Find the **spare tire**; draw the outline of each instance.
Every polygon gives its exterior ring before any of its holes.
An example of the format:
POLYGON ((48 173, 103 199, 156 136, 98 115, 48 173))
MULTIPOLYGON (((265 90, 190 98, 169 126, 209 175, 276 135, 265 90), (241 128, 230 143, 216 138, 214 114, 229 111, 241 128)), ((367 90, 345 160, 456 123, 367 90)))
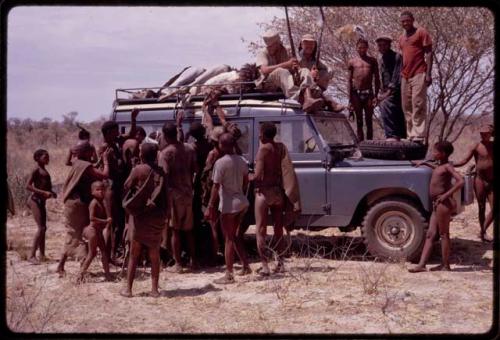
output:
POLYGON ((427 151, 427 145, 422 144, 409 141, 396 141, 374 140, 367 140, 359 143, 358 145, 363 157, 368 158, 391 160, 417 160, 425 158, 427 151))

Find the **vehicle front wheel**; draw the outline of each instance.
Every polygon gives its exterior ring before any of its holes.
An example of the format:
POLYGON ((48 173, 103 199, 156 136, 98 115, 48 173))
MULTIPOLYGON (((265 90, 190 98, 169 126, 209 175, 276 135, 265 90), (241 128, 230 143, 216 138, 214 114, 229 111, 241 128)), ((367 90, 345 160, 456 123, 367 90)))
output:
POLYGON ((404 259, 413 261, 419 258, 425 237, 427 227, 427 223, 424 217, 411 201, 398 198, 391 198, 382 200, 371 206, 363 221, 362 228, 362 235, 366 246, 371 255, 387 259, 404 259))

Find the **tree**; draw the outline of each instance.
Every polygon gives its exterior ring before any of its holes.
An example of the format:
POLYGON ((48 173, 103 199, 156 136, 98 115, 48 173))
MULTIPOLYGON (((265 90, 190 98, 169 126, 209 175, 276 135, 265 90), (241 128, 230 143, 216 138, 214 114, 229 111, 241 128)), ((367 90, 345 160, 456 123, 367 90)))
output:
POLYGON ((76 117, 78 116, 78 112, 74 111, 71 111, 71 112, 64 114, 63 115, 63 125, 68 128, 75 128, 76 117))
MULTIPOLYGON (((347 77, 346 64, 349 58, 356 55, 355 44, 359 36, 356 32, 356 26, 361 27, 370 43, 370 54, 378 57, 374 41, 378 34, 389 34, 394 40, 393 49, 399 51, 397 38, 403 32, 399 20, 400 13, 404 10, 410 10, 415 16, 416 24, 425 27, 433 38, 434 65, 432 74, 433 82, 428 91, 428 129, 426 141, 436 138, 456 141, 466 126, 473 124, 477 119, 486 116, 492 116, 493 109, 494 51, 494 17, 488 9, 475 7, 462 8, 458 7, 421 7, 417 8, 389 7, 323 7, 326 18, 326 29, 323 35, 321 57, 334 71, 334 78, 328 90, 337 96, 347 98, 347 77)), ((320 26, 318 7, 291 7, 290 12, 290 19, 296 47, 301 35, 309 33, 319 36, 320 26)), ((287 32, 284 16, 280 18, 275 17, 271 22, 259 24, 265 29, 275 29, 281 32, 287 32)), ((262 46, 261 41, 250 43, 249 48, 252 52, 262 46)), ((288 35, 282 34, 283 41, 288 44, 288 35)))

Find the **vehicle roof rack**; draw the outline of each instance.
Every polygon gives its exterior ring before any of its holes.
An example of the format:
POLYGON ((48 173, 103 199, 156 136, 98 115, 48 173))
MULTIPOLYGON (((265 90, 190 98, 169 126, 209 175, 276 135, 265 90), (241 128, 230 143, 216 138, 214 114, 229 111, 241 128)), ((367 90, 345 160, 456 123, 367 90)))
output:
MULTIPOLYGON (((178 109, 182 104, 179 103, 179 95, 189 95, 189 90, 192 86, 178 86, 174 87, 151 87, 129 88, 121 88, 115 90, 115 100, 114 105, 116 110, 127 110, 134 106, 140 106, 144 108, 173 108, 178 109), (166 98, 160 101, 156 98, 130 98, 130 96, 140 91, 153 91, 156 93, 167 89, 171 89, 176 92, 169 98, 166 98), (119 95, 127 94, 129 98, 124 98, 119 95)), ((219 100, 220 106, 235 106, 239 108, 241 106, 280 106, 284 108, 289 107, 295 108, 301 105, 294 100, 288 100, 282 92, 264 92, 257 90, 250 92, 244 92, 240 89, 242 85, 253 84, 248 82, 235 83, 211 85, 194 85, 198 87, 208 88, 211 87, 215 88, 227 85, 238 88, 239 86, 239 93, 224 94, 220 96, 219 100)), ((201 107, 206 95, 193 95, 185 106, 190 108, 197 107, 201 107)))

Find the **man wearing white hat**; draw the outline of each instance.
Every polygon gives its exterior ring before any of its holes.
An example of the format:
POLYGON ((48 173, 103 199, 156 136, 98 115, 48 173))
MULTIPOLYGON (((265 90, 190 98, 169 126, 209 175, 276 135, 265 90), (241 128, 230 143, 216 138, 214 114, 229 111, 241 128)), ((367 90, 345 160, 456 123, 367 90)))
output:
POLYGON ((324 93, 328 87, 330 81, 333 77, 333 71, 322 62, 321 60, 317 61, 317 51, 318 45, 316 39, 310 34, 304 34, 301 39, 298 49, 299 53, 299 63, 300 67, 309 69, 314 80, 317 86, 311 87, 311 90, 318 92, 315 97, 318 96, 322 96, 332 111, 342 111, 345 107, 334 100, 331 96, 324 93))
POLYGON ((286 48, 283 46, 278 32, 272 31, 268 31, 262 36, 266 47, 257 53, 256 64, 260 71, 261 76, 256 82, 256 86, 265 90, 272 91, 279 89, 283 91, 286 97, 295 100, 300 100, 304 110, 307 112, 313 112, 321 108, 324 104, 323 100, 319 98, 315 99, 312 98, 309 91, 304 91, 305 89, 315 85, 309 69, 305 68, 301 68, 296 58, 289 58, 286 48), (299 72, 300 78, 300 84, 296 85, 291 72, 299 72), (302 99, 301 93, 304 94, 302 99))

